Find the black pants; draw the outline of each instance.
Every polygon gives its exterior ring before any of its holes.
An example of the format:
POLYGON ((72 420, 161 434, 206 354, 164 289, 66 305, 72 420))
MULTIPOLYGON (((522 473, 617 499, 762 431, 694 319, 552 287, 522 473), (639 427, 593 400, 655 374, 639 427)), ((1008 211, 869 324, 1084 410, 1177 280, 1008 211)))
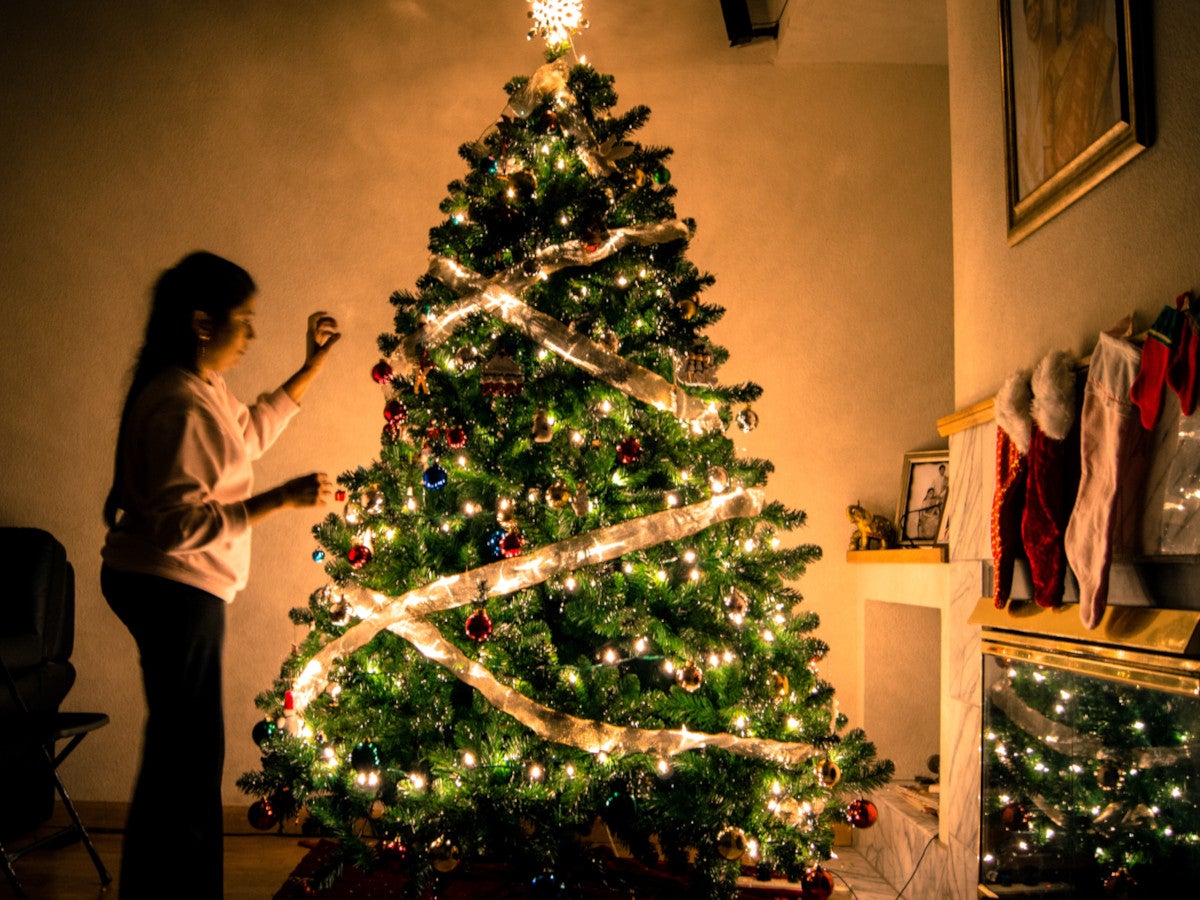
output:
POLYGON ((163 578, 119 571, 103 566, 100 583, 107 602, 135 638, 139 650, 148 712, 140 767, 124 835, 119 885, 122 900, 164 897, 217 900, 223 895, 223 829, 221 787, 224 758, 224 727, 222 701, 222 653, 225 625, 225 601, 202 590, 163 578), (171 873, 172 883, 163 883, 163 873, 171 873))

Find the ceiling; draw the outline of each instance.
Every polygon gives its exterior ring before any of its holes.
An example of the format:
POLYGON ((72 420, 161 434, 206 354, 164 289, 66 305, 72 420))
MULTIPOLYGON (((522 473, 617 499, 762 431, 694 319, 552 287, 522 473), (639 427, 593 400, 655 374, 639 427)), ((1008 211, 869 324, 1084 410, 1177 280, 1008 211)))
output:
POLYGON ((773 41, 761 38, 746 46, 732 49, 772 55, 780 62, 834 62, 947 65, 947 0, 747 0, 753 22, 779 20, 779 37, 773 41))

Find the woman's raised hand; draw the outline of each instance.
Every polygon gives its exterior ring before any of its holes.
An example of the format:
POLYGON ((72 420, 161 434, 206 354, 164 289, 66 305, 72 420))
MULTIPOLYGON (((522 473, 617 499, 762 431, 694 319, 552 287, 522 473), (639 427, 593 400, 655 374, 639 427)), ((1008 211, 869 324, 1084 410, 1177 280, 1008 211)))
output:
POLYGON ((318 368, 323 365, 326 356, 331 348, 341 337, 336 319, 324 311, 318 311, 309 315, 307 322, 305 367, 318 368))
POLYGON ((309 507, 323 505, 331 500, 333 495, 333 486, 329 477, 324 473, 316 472, 294 478, 280 486, 286 505, 296 507, 309 507))

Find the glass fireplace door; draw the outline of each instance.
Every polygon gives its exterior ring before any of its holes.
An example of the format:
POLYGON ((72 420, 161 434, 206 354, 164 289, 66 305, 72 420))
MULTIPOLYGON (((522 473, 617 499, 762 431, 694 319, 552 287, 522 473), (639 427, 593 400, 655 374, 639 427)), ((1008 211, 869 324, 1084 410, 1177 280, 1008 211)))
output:
POLYGON ((1200 881, 1200 667, 1197 661, 1109 648, 1090 648, 1021 635, 988 634, 983 635, 980 895, 996 897, 1148 898, 1190 895, 1200 881))

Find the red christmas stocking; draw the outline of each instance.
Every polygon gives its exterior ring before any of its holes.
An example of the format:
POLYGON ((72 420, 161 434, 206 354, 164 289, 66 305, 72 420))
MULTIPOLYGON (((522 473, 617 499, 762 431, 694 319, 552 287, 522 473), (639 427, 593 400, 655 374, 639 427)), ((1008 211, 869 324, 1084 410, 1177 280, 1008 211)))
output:
POLYGON ((1178 310, 1164 306, 1144 341, 1139 372, 1131 388, 1130 395, 1132 402, 1139 408, 1142 425, 1148 430, 1153 430, 1160 414, 1164 387, 1173 346, 1178 341, 1182 314, 1178 310))
POLYGON ((1030 372, 1026 370, 1009 375, 996 398, 997 443, 996 452, 996 483, 991 513, 991 547, 995 573, 994 604, 997 609, 1004 608, 1010 596, 1016 555, 1021 551, 1021 520, 1025 502, 1028 452, 1032 430, 1030 372))
POLYGON ((1064 589, 1066 563, 1063 543, 1069 510, 1066 495, 1067 466, 1065 441, 1074 422, 1075 375, 1071 355, 1060 350, 1039 361, 1032 378, 1033 397, 1032 408, 1033 427, 1028 463, 1026 502, 1022 518, 1022 538, 1034 585, 1034 599, 1040 607, 1055 607, 1061 604, 1064 589))
POLYGON ((1172 349, 1166 381, 1179 398, 1183 416, 1190 416, 1196 408, 1198 389, 1198 360, 1200 356, 1200 323, 1195 316, 1195 311, 1191 309, 1192 299, 1190 292, 1185 292, 1176 299, 1176 305, 1181 314, 1179 337, 1172 349))
POLYGON ((1132 517, 1122 517, 1118 511, 1118 496, 1138 495, 1148 456, 1148 433, 1141 428, 1138 412, 1128 400, 1130 386, 1138 370, 1139 352, 1134 345, 1102 333, 1091 360, 1080 419, 1081 480, 1064 540, 1066 557, 1079 583, 1080 618, 1087 629, 1094 629, 1099 623, 1107 604, 1108 582, 1115 533, 1119 531, 1122 542, 1128 542, 1132 517))

